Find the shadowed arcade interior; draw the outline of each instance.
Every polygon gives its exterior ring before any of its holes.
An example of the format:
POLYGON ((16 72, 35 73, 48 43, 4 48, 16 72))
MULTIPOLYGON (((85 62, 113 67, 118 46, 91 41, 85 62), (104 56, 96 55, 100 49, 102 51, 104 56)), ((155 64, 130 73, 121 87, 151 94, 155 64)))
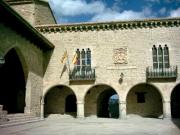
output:
POLYGON ((109 86, 105 85, 99 85, 92 87, 87 93, 85 97, 85 116, 87 117, 91 116, 95 116, 103 118, 118 118, 119 116, 119 99, 117 95, 116 91, 109 86))
POLYGON ((6 54, 5 59, 5 63, 0 69, 0 93, 1 91, 0 98, 0 104, 3 105, 3 109, 8 111, 8 113, 24 113, 25 101, 25 81, 23 69, 19 58, 17 54, 15 49, 12 49, 6 54))
POLYGON ((127 96, 127 113, 129 116, 134 115, 143 117, 160 118, 162 117, 163 111, 163 107, 161 94, 159 92, 154 86, 147 84, 139 84, 135 86, 129 91, 129 92, 127 96))
POLYGON ((180 84, 178 84, 173 90, 171 94, 171 112, 172 118, 180 118, 180 84))
POLYGON ((45 97, 45 106, 44 104, 45 112, 45 117, 47 117, 52 114, 69 115, 75 117, 76 117, 77 109, 76 101, 76 97, 73 91, 69 88, 65 86, 57 86, 52 88, 48 91, 48 92, 45 97))

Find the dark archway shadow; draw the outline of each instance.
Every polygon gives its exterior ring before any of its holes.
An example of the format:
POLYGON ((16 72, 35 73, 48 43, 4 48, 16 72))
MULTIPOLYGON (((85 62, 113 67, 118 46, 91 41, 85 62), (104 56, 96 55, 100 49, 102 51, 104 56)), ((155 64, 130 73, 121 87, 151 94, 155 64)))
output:
POLYGON ((57 117, 75 117, 77 116, 77 112, 76 97, 74 93, 69 87, 61 85, 57 86, 52 87, 47 93, 46 93, 44 101, 44 110, 45 118, 52 116, 53 118, 53 115, 57 117))
POLYGON ((113 89, 106 89, 108 90, 104 90, 99 96, 97 100, 97 116, 101 118, 119 118, 119 100, 117 103, 113 101, 116 101, 112 98, 110 98, 114 95, 118 95, 117 94, 113 89))
POLYGON ((25 86, 25 78, 23 68, 20 60, 17 54, 15 49, 12 49, 6 54, 5 59, 5 63, 0 69, 0 104, 3 105, 3 109, 8 111, 8 113, 24 113, 25 101, 25 91, 26 93, 25 86))
POLYGON ((72 95, 68 95, 66 98, 65 107, 65 111, 66 113, 71 115, 75 117, 77 112, 77 108, 76 101, 77 103, 76 96, 71 94, 72 95))
POLYGON ((171 112, 172 118, 180 118, 180 84, 176 86, 173 90, 171 94, 171 112))
POLYGON ((171 113, 172 121, 180 130, 180 84, 178 84, 173 90, 171 94, 171 113))

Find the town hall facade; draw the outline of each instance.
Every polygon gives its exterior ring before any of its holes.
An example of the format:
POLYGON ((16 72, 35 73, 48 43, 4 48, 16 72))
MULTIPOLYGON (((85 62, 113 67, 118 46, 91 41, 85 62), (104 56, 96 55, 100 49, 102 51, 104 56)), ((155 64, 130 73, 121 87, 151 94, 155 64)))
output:
POLYGON ((180 76, 179 72, 180 68, 180 18, 149 19, 141 20, 91 23, 65 24, 57 24, 53 16, 50 8, 47 2, 39 0, 5 0, 5 2, 0 2, 0 12, 5 14, 0 20, 0 81, 0 118, 2 119, 12 114, 24 114, 34 115, 42 118, 47 117, 52 114, 69 115, 77 118, 96 117, 111 118, 109 103, 110 99, 115 96, 117 101, 116 110, 120 119, 132 118, 131 116, 162 118, 180 118, 180 76))

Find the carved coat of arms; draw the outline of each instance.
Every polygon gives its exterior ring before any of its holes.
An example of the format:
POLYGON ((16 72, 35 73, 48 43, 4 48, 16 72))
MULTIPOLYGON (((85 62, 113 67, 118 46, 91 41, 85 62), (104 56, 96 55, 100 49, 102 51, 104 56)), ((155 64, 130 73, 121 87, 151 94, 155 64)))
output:
POLYGON ((128 63, 127 58, 127 48, 117 48, 119 49, 114 49, 113 52, 114 54, 113 55, 114 63, 117 64, 127 64, 128 63))

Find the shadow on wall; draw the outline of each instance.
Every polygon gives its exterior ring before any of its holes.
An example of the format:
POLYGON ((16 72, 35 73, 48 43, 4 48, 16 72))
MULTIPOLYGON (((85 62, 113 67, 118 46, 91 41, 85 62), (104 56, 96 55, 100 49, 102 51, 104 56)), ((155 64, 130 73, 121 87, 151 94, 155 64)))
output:
POLYGON ((53 50, 48 51, 44 52, 43 57, 44 57, 43 62, 43 76, 45 73, 48 65, 53 52, 53 50))

